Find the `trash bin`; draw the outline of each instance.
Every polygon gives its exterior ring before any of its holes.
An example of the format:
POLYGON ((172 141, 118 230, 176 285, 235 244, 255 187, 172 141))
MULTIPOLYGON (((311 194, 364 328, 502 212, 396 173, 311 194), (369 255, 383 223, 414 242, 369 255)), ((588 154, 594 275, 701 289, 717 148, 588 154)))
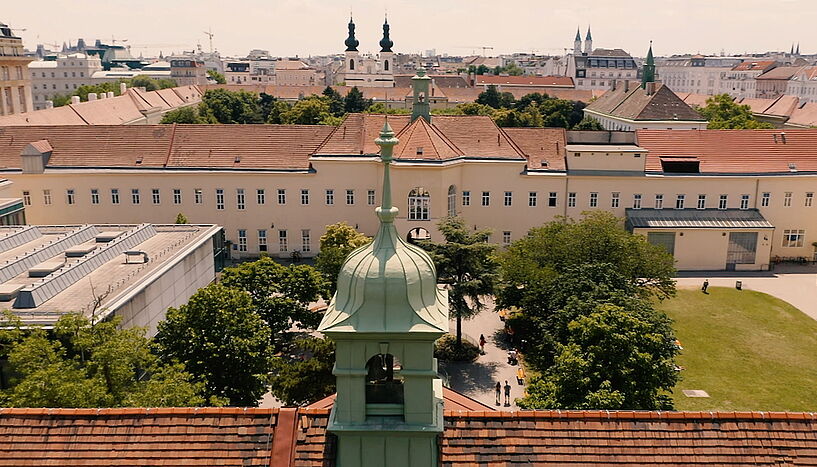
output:
POLYGON ((742 290, 742 282, 741 280, 737 280, 735 286, 737 290, 742 290))

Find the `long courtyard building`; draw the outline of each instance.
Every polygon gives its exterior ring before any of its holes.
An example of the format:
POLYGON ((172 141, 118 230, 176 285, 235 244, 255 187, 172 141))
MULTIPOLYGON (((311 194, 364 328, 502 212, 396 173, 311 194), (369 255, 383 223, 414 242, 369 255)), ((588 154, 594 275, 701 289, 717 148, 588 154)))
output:
POLYGON ((125 223, 172 223, 180 212, 192 222, 223 224, 234 257, 255 256, 263 252, 280 257, 315 255, 326 225, 345 220, 368 235, 375 234, 377 220, 370 210, 379 203, 378 147, 373 143, 386 118, 398 134, 392 184, 399 213, 396 224, 404 236, 439 238, 435 223, 448 214, 461 215, 476 228, 493 229, 492 241, 504 246, 526 234, 529 229, 562 216, 577 218, 585 211, 606 210, 626 219, 627 227, 673 252, 680 270, 766 270, 776 261, 814 259, 817 230, 813 192, 817 191, 817 130, 640 130, 633 132, 581 132, 536 128, 498 128, 490 118, 477 116, 430 116, 420 108, 419 117, 349 114, 339 126, 250 125, 40 126, 0 128, 0 177, 13 181, 9 196, 23 199, 27 222, 34 224, 125 223))

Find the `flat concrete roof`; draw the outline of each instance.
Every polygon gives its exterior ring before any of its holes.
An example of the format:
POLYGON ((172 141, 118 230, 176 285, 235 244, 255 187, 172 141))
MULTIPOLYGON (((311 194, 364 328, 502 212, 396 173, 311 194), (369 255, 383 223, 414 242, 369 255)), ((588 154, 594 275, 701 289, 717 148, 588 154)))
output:
POLYGON ((92 224, 86 225, 36 226, 12 226, 0 227, 0 288, 7 291, 21 288, 14 297, 1 295, 0 309, 10 309, 27 324, 52 325, 63 313, 76 312, 89 316, 94 309, 94 301, 102 297, 96 313, 103 316, 112 310, 106 308, 147 284, 163 273, 166 266, 184 258, 222 228, 215 225, 167 225, 141 224, 121 225, 92 224), (126 262, 126 251, 145 252, 148 262, 132 257, 126 262), (52 265, 58 266, 52 272, 42 275, 43 264, 52 265), (121 233, 113 237, 112 232, 121 233))

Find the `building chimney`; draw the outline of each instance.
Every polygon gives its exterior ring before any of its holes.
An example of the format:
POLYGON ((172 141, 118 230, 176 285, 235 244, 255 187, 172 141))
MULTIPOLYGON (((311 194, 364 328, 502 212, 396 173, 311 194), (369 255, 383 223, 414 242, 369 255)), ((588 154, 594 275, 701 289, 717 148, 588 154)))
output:
POLYGON ((786 144, 786 136, 785 132, 781 132, 780 136, 783 144, 786 144))
POLYGON ((624 79, 624 93, 629 92, 629 80, 624 79))
POLYGON ((71 104, 79 104, 80 102, 80 97, 78 96, 71 96, 71 104))
POLYGON ((88 101, 93 101, 97 100, 97 93, 88 93, 88 101))
POLYGON ((617 81, 618 80, 615 79, 611 80, 611 90, 614 91, 616 90, 617 82, 617 81))
POLYGON ((120 94, 125 94, 127 90, 127 86, 126 83, 120 83, 120 94))
POLYGON ((655 82, 647 82, 646 85, 646 91, 647 95, 653 95, 655 92, 655 82))
POLYGON ((53 105, 53 101, 49 100, 45 102, 45 107, 46 109, 50 109, 54 107, 53 105))

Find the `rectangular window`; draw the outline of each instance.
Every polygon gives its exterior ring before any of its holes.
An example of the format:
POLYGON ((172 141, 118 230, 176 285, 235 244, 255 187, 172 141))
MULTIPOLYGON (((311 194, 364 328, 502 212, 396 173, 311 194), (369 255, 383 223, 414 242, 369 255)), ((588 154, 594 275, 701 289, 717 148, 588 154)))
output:
POLYGON ((503 237, 503 245, 507 246, 511 244, 511 232, 509 231, 504 231, 503 234, 502 239, 503 237))
POLYGON ((264 252, 268 251, 267 246, 267 231, 263 229, 257 231, 258 237, 258 247, 260 252, 264 252))
POLYGON ((131 190, 132 200, 132 204, 136 205, 141 203, 140 202, 140 193, 139 189, 133 189, 131 190))
POLYGON ((556 207, 557 205, 557 192, 549 192, 548 202, 548 206, 551 207, 556 207))
POLYGON ((463 191, 462 194, 462 205, 465 206, 470 206, 470 191, 463 191))
POLYGON ((222 189, 216 189, 216 209, 219 210, 223 210, 225 209, 224 198, 224 190, 222 189))
POLYGON ((619 208, 620 204, 620 193, 618 192, 612 192, 611 195, 611 208, 619 208))
POLYGON ((512 193, 513 192, 507 191, 505 192, 504 193, 504 206, 511 206, 512 204, 512 193))
POLYGON ((575 192, 571 192, 569 193, 568 194, 568 207, 575 207, 576 205, 577 196, 575 192))
POLYGON ((309 203, 309 190, 307 189, 302 189, 301 192, 301 204, 304 205, 308 205, 309 203))
POLYGON ((784 207, 790 207, 791 205, 792 196, 792 192, 785 192, 784 197, 784 207))
POLYGON ((654 209, 663 209, 663 194, 656 194, 655 197, 654 209))
POLYGON ((203 202, 203 190, 199 188, 195 189, 194 190, 194 200, 195 204, 202 204, 203 202))
POLYGON ((768 207, 770 202, 770 193, 768 192, 764 192, 763 194, 762 192, 761 205, 763 207, 768 207))
POLYGON ((596 192, 591 192, 589 198, 589 207, 594 208, 598 207, 598 193, 596 192))
POLYGON ((367 203, 370 207, 375 205, 375 190, 368 190, 367 193, 367 203))
POLYGON ((727 209, 728 205, 728 195, 724 194, 720 194, 719 200, 718 209, 723 210, 727 209))
POLYGON ((355 203, 355 197, 354 190, 352 189, 347 189, 346 192, 346 204, 349 205, 354 205, 355 203))
POLYGON ((482 194, 482 203, 481 201, 482 206, 489 206, 490 204, 490 192, 486 191, 483 191, 482 194))
POLYGON ((236 191, 236 205, 238 210, 244 210, 246 205, 245 200, 245 192, 243 188, 238 188, 236 191))
POLYGON ((119 191, 118 189, 111 189, 111 203, 117 206, 120 202, 120 198, 119 191))
POLYGON ((807 192, 805 196, 805 204, 804 202, 805 207, 811 207, 813 204, 814 193, 812 192, 807 192))
POLYGON ((706 207, 706 195, 704 194, 699 194, 698 196, 696 209, 705 209, 706 207))
POLYGON ((75 204, 75 193, 73 189, 68 189, 66 192, 67 200, 67 204, 71 205, 75 204))
POLYGON ((182 203, 182 198, 181 189, 173 189, 173 203, 178 205, 182 203))
POLYGON ((28 191, 23 191, 23 197, 24 205, 29 206, 31 205, 31 199, 30 192, 28 191))
POLYGON ((256 192, 257 200, 257 204, 260 205, 264 205, 265 203, 265 190, 263 189, 257 189, 256 192))
POLYGON ((749 209, 750 195, 748 194, 743 194, 741 195, 740 208, 741 210, 745 210, 749 209))
POLYGON ((278 189, 277 192, 277 201, 279 205, 285 205, 286 203, 286 190, 284 189, 278 189))
POLYGON ((641 209, 642 199, 642 195, 640 194, 634 194, 633 197, 633 201, 632 208, 635 209, 641 209))
POLYGON ((536 207, 537 205, 537 193, 535 192, 529 192, 529 207, 536 207))
POLYGON ((91 189, 91 203, 94 204, 100 204, 99 190, 97 189, 91 189))
POLYGON ((152 190, 152 203, 155 204, 160 204, 160 190, 155 188, 153 189, 152 190))
POLYGON ((783 247, 802 247, 804 242, 805 230, 784 230, 783 239, 783 247))
POLYGON ((332 189, 327 189, 325 192, 325 201, 326 205, 333 205, 334 203, 334 190, 332 189))
POLYGON ((287 232, 286 230, 280 230, 278 231, 279 235, 279 250, 280 252, 284 252, 288 251, 288 247, 287 232))
POLYGON ((238 251, 241 252, 246 252, 247 250, 247 239, 246 230, 242 229, 238 229, 238 251))
POLYGON ((310 230, 306 229, 301 230, 302 244, 302 252, 310 252, 311 250, 311 237, 310 230))
POLYGON ((52 203, 51 190, 43 190, 43 194, 44 204, 47 205, 51 205, 52 203))
POLYGON ((678 194, 676 197, 676 202, 675 209, 684 209, 685 199, 685 195, 683 194, 678 194))

